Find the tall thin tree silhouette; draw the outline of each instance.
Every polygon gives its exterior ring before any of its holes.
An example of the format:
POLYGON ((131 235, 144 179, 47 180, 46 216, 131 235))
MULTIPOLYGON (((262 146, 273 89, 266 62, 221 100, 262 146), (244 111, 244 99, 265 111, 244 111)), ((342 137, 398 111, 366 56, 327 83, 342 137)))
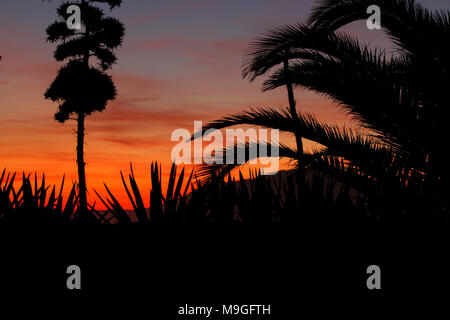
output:
POLYGON ((123 24, 115 18, 106 16, 102 9, 93 4, 98 3, 105 3, 112 9, 121 5, 121 0, 83 0, 64 3, 56 10, 60 19, 51 24, 47 29, 47 41, 59 43, 53 55, 57 61, 69 60, 67 64, 61 67, 56 78, 45 93, 45 98, 59 103, 59 108, 54 119, 62 123, 68 120, 77 120, 77 158, 79 182, 79 205, 80 213, 87 210, 87 192, 84 153, 85 131, 85 121, 86 117, 97 111, 105 110, 107 103, 116 98, 116 89, 112 79, 105 71, 111 68, 117 61, 115 50, 121 46, 125 32, 123 24), (71 15, 67 10, 70 5, 78 5, 81 12, 81 30, 69 29, 66 22, 71 15), (91 66, 91 57, 96 60, 97 66, 91 66))
MULTIPOLYGON (((279 72, 283 72, 285 75, 287 80, 285 83, 288 95, 289 107, 289 111, 292 118, 298 119, 297 104, 294 94, 294 90, 293 83, 290 71, 290 60, 293 59, 299 58, 297 52, 293 51, 289 44, 285 46, 283 51, 268 51, 265 45, 271 39, 271 34, 267 34, 259 37, 250 44, 247 52, 244 58, 242 74, 243 78, 248 78, 251 83, 257 78, 266 74, 271 70, 279 66, 279 72)), ((303 152, 303 143, 302 138, 299 134, 295 134, 297 151, 299 160, 300 162, 303 152)))

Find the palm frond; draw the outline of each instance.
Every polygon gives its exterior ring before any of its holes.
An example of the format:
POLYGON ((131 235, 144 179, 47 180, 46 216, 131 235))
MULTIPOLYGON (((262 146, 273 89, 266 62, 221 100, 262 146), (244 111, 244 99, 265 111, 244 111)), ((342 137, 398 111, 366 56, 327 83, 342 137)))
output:
POLYGON ((204 164, 197 166, 195 171, 195 175, 198 180, 200 185, 202 185, 209 180, 213 175, 221 179, 227 177, 230 173, 232 171, 250 162, 259 158, 262 154, 267 158, 275 157, 276 158, 286 158, 296 162, 298 161, 298 154, 296 150, 284 144, 276 144, 269 142, 248 142, 244 143, 238 143, 233 146, 224 148, 218 157, 221 160, 220 163, 204 164), (227 163, 227 158, 231 153, 234 159, 233 163, 227 163), (270 153, 272 150, 276 150, 275 154, 270 153), (245 160, 243 161, 237 161, 238 158, 245 160), (245 155, 242 157, 238 156, 240 155, 245 155))
POLYGON ((380 7, 382 11, 382 27, 399 47, 406 52, 428 56, 432 55, 438 56, 444 61, 449 48, 448 44, 443 44, 440 39, 449 37, 450 29, 448 31, 449 11, 433 12, 429 10, 414 0, 320 0, 318 4, 312 11, 309 20, 310 25, 315 29, 319 29, 327 31, 333 31, 345 25, 355 21, 368 18, 366 11, 369 6, 376 5, 380 7), (431 46, 435 49, 430 51, 431 46))

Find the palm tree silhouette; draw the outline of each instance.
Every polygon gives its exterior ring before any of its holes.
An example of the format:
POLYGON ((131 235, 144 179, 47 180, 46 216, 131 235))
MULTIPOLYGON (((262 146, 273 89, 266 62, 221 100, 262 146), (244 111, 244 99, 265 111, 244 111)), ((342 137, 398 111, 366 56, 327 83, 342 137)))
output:
POLYGON ((354 21, 367 18, 360 9, 371 5, 378 5, 382 10, 382 27, 397 47, 397 52, 390 64, 392 76, 376 80, 391 81, 384 85, 378 84, 376 101, 363 103, 340 99, 344 108, 352 114, 363 125, 379 133, 386 142, 407 154, 416 166, 424 170, 430 179, 443 182, 448 186, 450 169, 446 162, 446 150, 442 146, 442 141, 446 141, 450 135, 447 129, 447 120, 450 113, 447 91, 450 84, 449 72, 450 68, 450 45, 447 41, 450 37, 450 11, 431 12, 414 0, 401 1, 397 0, 390 1, 382 0, 371 1, 367 0, 337 1, 325 0, 313 11, 309 21, 313 28, 332 32, 342 26, 354 21), (370 113, 371 109, 379 111, 376 118, 370 113))
POLYGON ((54 118, 62 123, 68 120, 77 120, 77 158, 79 181, 79 208, 81 212, 87 210, 87 194, 84 153, 85 119, 94 112, 105 110, 108 101, 114 100, 116 96, 116 89, 112 78, 104 72, 117 62, 117 58, 114 51, 122 44, 125 30, 123 24, 115 18, 105 16, 103 10, 93 5, 93 3, 107 3, 111 9, 120 6, 122 0, 94 0, 90 1, 83 0, 63 3, 57 10, 60 20, 53 23, 47 29, 47 41, 60 43, 54 53, 56 61, 70 60, 67 64, 60 69, 56 78, 45 93, 45 98, 59 103, 59 108, 54 118), (66 22, 70 15, 66 12, 69 5, 79 5, 81 12, 81 22, 84 28, 80 30, 72 30, 67 27, 66 22), (99 67, 90 66, 90 57, 96 58, 99 67), (71 118, 72 113, 77 118, 71 118))
MULTIPOLYGON (((446 40, 450 38, 450 12, 431 12, 415 1, 359 0, 338 1, 323 0, 315 7, 308 24, 298 24, 277 28, 258 40, 258 48, 253 58, 264 72, 273 66, 289 50, 290 57, 289 72, 284 69, 276 71, 264 83, 263 90, 270 90, 288 84, 300 86, 328 97, 353 118, 360 129, 352 130, 318 122, 312 115, 298 114, 297 118, 287 111, 270 108, 248 111, 240 114, 228 116, 210 123, 203 130, 246 124, 266 127, 292 133, 321 144, 323 148, 304 155, 302 159, 304 165, 332 176, 380 200, 389 198, 400 202, 403 193, 407 199, 422 199, 424 195, 434 199, 439 198, 436 208, 447 208, 445 193, 450 190, 450 169, 445 162, 445 149, 442 144, 449 136, 446 124, 450 111, 446 89, 450 84, 450 46, 446 40), (374 4, 382 7, 382 27, 397 48, 394 54, 389 55, 384 51, 361 43, 357 38, 336 30, 342 26, 357 20, 369 18, 366 12, 367 7, 374 4)), ((207 175, 216 172, 232 170, 236 165, 215 165, 200 167, 200 174, 207 175)), ((299 160, 296 151, 286 146, 280 146, 280 156, 299 160)), ((234 148, 249 149, 249 144, 234 148)))

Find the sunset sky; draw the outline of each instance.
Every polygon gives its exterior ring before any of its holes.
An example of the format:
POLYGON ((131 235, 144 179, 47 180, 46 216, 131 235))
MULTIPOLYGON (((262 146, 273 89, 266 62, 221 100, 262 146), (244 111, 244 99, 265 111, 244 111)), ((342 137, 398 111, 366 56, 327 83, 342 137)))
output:
MULTIPOLYGON (((119 62, 111 71, 118 90, 118 99, 108 105, 106 112, 88 118, 86 154, 88 188, 93 199, 93 189, 103 192, 102 182, 106 182, 117 195, 125 196, 120 180, 120 170, 128 172, 129 163, 133 162, 140 185, 148 198, 150 162, 158 160, 167 174, 169 169, 171 149, 176 143, 170 141, 172 130, 184 127, 192 132, 194 120, 209 121, 250 107, 287 106, 287 98, 283 88, 266 94, 260 91, 260 82, 249 83, 241 78, 241 62, 248 43, 257 35, 276 26, 304 21, 313 4, 313 0, 195 0, 155 0, 149 1, 125 0, 121 7, 111 13, 126 25, 126 38, 118 53, 119 62)), ((44 100, 43 94, 55 77, 61 64, 53 61, 54 44, 45 42, 45 28, 56 19, 55 8, 61 1, 44 2, 37 0, 2 0, 0 7, 0 81, 0 169, 5 168, 10 171, 45 174, 51 184, 58 183, 65 173, 69 182, 77 179, 76 173, 74 123, 58 124, 53 117, 58 105, 44 100)), ((296 88, 296 98, 302 111, 315 113, 320 120, 343 124, 347 119, 328 100, 306 91, 296 88)), ((382 32, 368 30, 363 21, 349 26, 345 29, 378 46, 390 47, 382 32)), ((449 0, 422 0, 423 4, 432 9, 450 9, 449 0)))

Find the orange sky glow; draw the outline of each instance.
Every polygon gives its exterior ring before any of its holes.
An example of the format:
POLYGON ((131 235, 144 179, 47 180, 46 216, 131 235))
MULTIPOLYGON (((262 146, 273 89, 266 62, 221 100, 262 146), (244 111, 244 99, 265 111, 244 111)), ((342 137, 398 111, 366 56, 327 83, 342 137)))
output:
MULTIPOLYGON (((87 132, 85 151, 88 189, 91 203, 99 201, 92 190, 105 194, 103 182, 107 183, 111 190, 128 209, 130 205, 120 179, 120 169, 127 175, 132 161, 139 186, 148 205, 150 185, 150 165, 153 160, 163 165, 163 181, 167 180, 171 164, 171 149, 177 143, 171 141, 171 132, 179 127, 193 131, 194 120, 201 120, 205 123, 225 115, 242 111, 250 107, 286 106, 288 103, 284 88, 263 94, 260 89, 261 82, 249 83, 241 78, 241 64, 247 45, 255 36, 274 26, 304 21, 313 1, 191 1, 189 7, 182 1, 125 1, 123 7, 113 11, 112 15, 118 17, 126 26, 127 32, 123 47, 118 50, 119 63, 110 71, 118 89, 118 99, 109 104, 106 111, 89 117, 86 124, 87 132)), ((45 27, 56 19, 55 3, 42 3, 38 1, 18 1, 6 0, 0 14, 0 29, 9 31, 0 33, 0 54, 3 58, 0 64, 0 169, 20 173, 45 174, 47 183, 59 185, 64 173, 69 184, 77 180, 74 123, 58 124, 53 117, 58 105, 45 100, 43 95, 62 64, 54 61, 52 55, 55 46, 45 42, 45 27), (32 14, 27 6, 33 6, 32 14)), ((351 125, 347 118, 326 98, 301 89, 295 89, 298 106, 304 112, 312 112, 321 120, 333 123, 351 125)), ((353 31, 377 44, 384 43, 382 32, 364 29, 364 22, 350 27, 353 31)))

